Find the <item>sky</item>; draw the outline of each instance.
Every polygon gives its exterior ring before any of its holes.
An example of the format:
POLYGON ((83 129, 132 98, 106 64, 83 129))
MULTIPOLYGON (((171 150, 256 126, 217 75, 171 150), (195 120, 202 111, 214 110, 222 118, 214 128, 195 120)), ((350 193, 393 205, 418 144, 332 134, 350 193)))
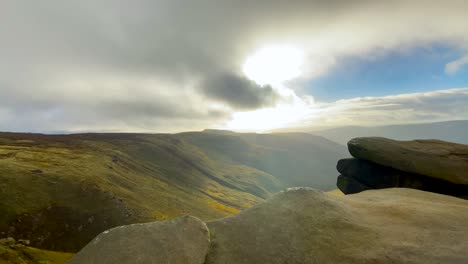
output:
POLYGON ((351 125, 382 125, 468 119, 468 2, 455 0, 437 1, 427 0, 401 1, 349 0, 259 1, 217 0, 182 1, 176 0, 42 0, 5 0, 0 3, 0 125, 0 131, 57 133, 92 132, 177 132, 209 128, 263 132, 285 128, 302 130, 351 125))

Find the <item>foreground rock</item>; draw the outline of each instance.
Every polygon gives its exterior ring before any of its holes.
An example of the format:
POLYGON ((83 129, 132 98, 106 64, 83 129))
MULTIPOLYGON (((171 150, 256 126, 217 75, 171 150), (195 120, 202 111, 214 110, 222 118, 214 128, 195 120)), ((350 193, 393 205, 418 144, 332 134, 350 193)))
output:
POLYGON ((398 141, 384 138, 370 137, 368 138, 355 138, 348 142, 348 148, 351 155, 358 159, 367 160, 380 165, 391 167, 398 170, 418 174, 451 182, 455 184, 468 185, 468 146, 437 140, 428 140, 398 141))
POLYGON ((237 215, 207 224, 213 234, 211 251, 206 263, 468 263, 468 225, 466 221, 468 214, 468 201, 410 189, 390 189, 364 192, 356 195, 338 197, 307 189, 298 189, 279 194, 267 202, 237 215))
POLYGON ((425 263, 468 263, 468 201, 448 196, 408 189, 397 189, 373 190, 346 196, 337 196, 306 188, 297 188, 280 193, 263 203, 236 215, 207 223, 211 236, 211 245, 206 260, 202 260, 207 248, 208 238, 200 223, 192 219, 182 221, 178 219, 172 221, 148 224, 143 231, 138 228, 143 225, 130 226, 112 230, 107 234, 102 234, 82 250, 70 263, 194 263, 228 264, 285 263, 291 264, 308 263, 425 263), (193 262, 179 261, 180 256, 190 256, 193 262), (146 262, 142 262, 139 258, 144 258, 146 262))
POLYGON ((105 264, 126 263, 145 264, 149 263, 200 264, 204 263, 210 245, 209 236, 209 232, 205 224, 200 220, 194 217, 187 216, 167 221, 131 225, 114 228, 104 232, 99 235, 77 254, 68 264, 105 264))
POLYGON ((342 174, 338 177, 337 184, 338 188, 345 194, 352 194, 371 189, 396 188, 394 187, 411 188, 416 189, 459 197, 463 197, 468 195, 468 185, 455 184, 451 182, 439 179, 408 172, 398 170, 367 161, 353 158, 339 160, 337 164, 337 170, 342 174))

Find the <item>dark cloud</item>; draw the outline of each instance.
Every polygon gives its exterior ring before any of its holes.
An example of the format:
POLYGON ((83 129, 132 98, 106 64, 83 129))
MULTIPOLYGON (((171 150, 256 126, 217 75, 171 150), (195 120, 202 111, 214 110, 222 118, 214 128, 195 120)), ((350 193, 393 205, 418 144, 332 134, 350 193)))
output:
POLYGON ((140 99, 138 102, 128 101, 111 101, 95 103, 75 102, 66 101, 61 103, 54 101, 48 102, 40 101, 16 102, 13 107, 7 104, 0 105, 0 131, 29 131, 33 132, 56 131, 86 132, 93 131, 115 131, 144 132, 153 131, 156 127, 158 131, 171 132, 194 130, 199 130, 212 126, 213 122, 221 123, 229 117, 229 112, 213 109, 194 108, 190 103, 185 107, 178 101, 171 102, 151 101, 144 102, 140 99))
POLYGON ((254 82, 249 80, 244 77, 229 73, 225 73, 223 74, 219 74, 204 81, 201 85, 201 89, 206 96, 223 102, 234 108, 244 110, 254 109, 269 106, 273 106, 280 97, 271 86, 267 85, 263 86, 259 86, 254 82))

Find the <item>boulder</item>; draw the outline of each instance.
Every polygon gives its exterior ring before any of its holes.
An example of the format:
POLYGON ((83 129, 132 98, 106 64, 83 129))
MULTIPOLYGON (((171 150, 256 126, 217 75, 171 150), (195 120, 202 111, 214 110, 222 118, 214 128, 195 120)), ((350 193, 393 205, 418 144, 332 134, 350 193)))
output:
POLYGON ((266 202, 235 215, 207 223, 211 233, 211 249, 205 262, 209 264, 230 263, 242 264, 265 263, 277 264, 282 263, 294 264, 305 263, 339 264, 356 263, 440 263, 468 263, 468 201, 452 197, 410 189, 390 189, 366 191, 358 194, 343 196, 337 196, 306 188, 298 188, 279 193, 266 202))
POLYGON ((376 137, 369 137, 367 138, 355 138, 348 142, 348 148, 351 155, 356 158, 370 161, 385 166, 399 170, 418 174, 451 182, 457 184, 468 185, 468 145, 457 144, 438 140, 424 140, 400 141, 376 137))
POLYGON ((263 203, 232 216, 208 222, 209 234, 205 224, 193 217, 186 217, 168 221, 133 225, 112 229, 98 236, 73 258, 69 263, 161 263, 254 264, 258 263, 281 264, 286 263, 291 264, 318 263, 325 264, 378 263, 386 264, 394 263, 431 264, 468 263, 468 201, 448 196, 411 189, 397 188, 365 191, 358 194, 339 196, 307 188, 293 188, 275 195, 263 203))
POLYGON ((468 195, 468 185, 455 184, 450 182, 413 173, 406 172, 398 170, 367 161, 353 158, 339 160, 337 164, 337 169, 342 175, 338 176, 337 184, 338 188, 345 194, 350 194, 372 189, 378 189, 400 187, 417 189, 432 192, 459 197, 468 195))
POLYGON ((194 217, 186 216, 167 221, 156 222, 141 224, 136 224, 114 228, 102 233, 95 238, 68 262, 70 264, 136 264, 157 263, 180 264, 201 264, 205 262, 205 258, 210 246, 209 232, 205 223, 194 217))

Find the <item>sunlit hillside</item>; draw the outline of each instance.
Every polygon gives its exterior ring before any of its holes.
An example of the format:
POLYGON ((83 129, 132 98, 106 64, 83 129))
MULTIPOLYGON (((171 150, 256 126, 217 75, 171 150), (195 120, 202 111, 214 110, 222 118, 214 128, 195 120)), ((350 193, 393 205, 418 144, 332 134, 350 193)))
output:
POLYGON ((177 134, 93 134, 59 135, 21 134, 6 133, 0 134, 0 231, 4 237, 10 236, 19 239, 30 239, 33 246, 60 251, 75 252, 99 232, 114 226, 131 223, 165 219, 181 215, 194 215, 206 220, 232 214, 258 203, 281 189, 296 185, 316 187, 326 190, 334 188, 336 178, 335 165, 337 160, 347 155, 344 147, 320 137, 304 134, 268 134, 264 135, 225 133, 208 131, 177 134))

